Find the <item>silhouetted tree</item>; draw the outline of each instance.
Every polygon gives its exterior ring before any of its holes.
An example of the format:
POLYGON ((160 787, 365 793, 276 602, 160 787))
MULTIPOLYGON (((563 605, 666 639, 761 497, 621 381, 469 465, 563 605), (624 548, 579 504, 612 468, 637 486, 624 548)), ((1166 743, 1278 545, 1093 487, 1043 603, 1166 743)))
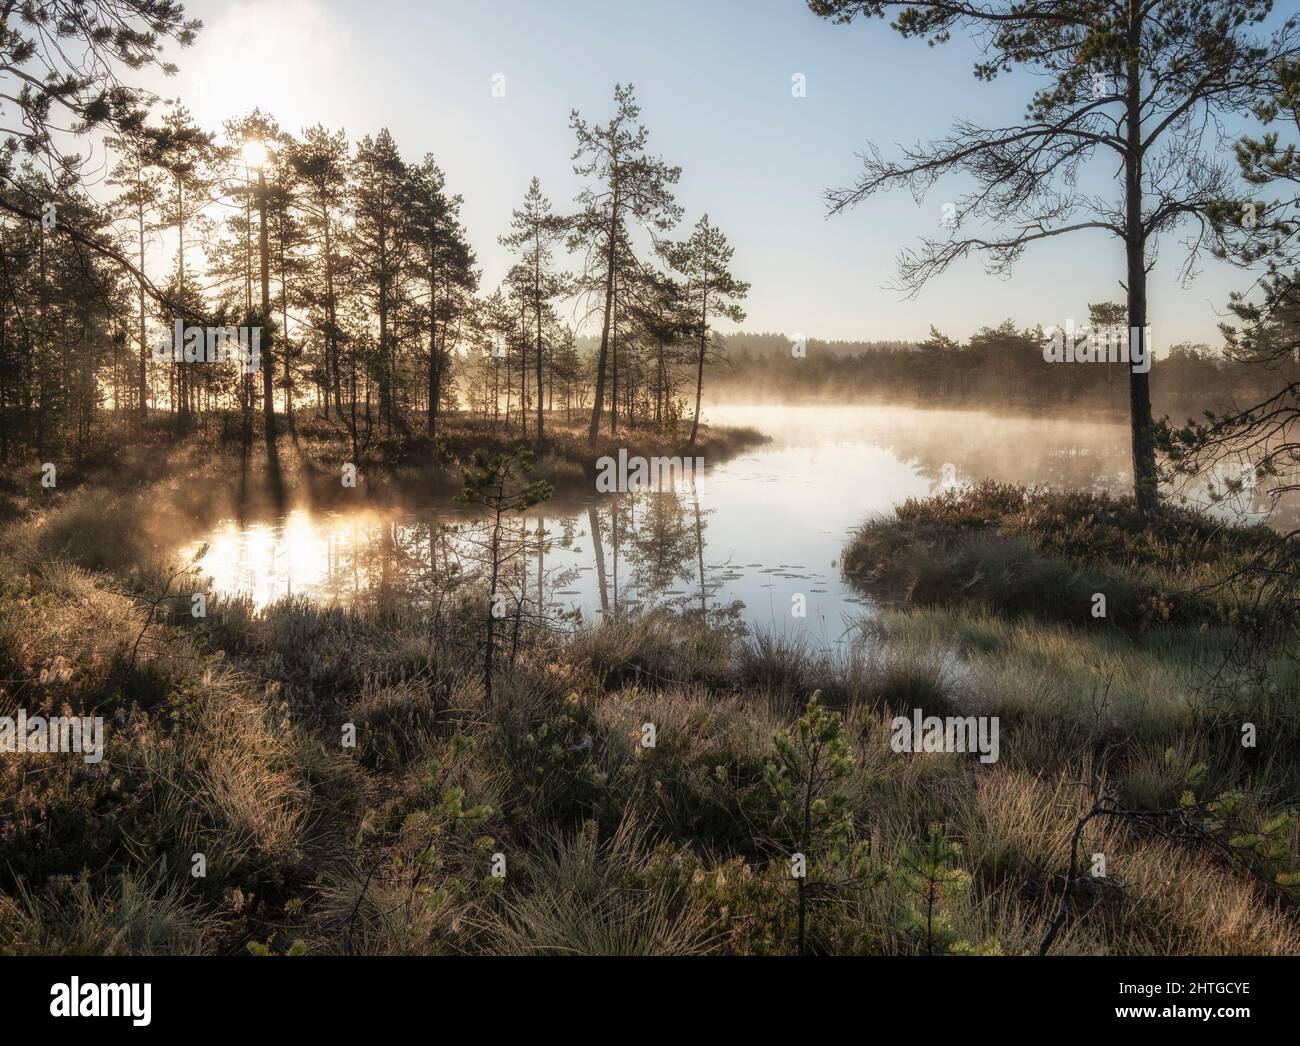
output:
POLYGON ((669 253, 673 266, 686 277, 688 294, 695 320, 698 343, 695 406, 689 445, 694 446, 697 438, 701 409, 703 375, 712 319, 721 317, 738 323, 743 321, 745 314, 739 303, 748 293, 750 284, 735 279, 728 269, 734 252, 721 230, 711 225, 706 213, 697 223, 690 237, 669 253))
POLYGON ((575 174, 594 180, 579 193, 569 243, 570 249, 586 251, 587 289, 602 288, 603 300, 602 324, 589 441, 595 443, 603 409, 611 329, 616 303, 616 288, 620 273, 620 247, 630 252, 627 240, 629 220, 649 230, 652 236, 670 230, 682 215, 669 187, 678 182, 681 170, 647 154, 648 131, 637 121, 640 114, 632 86, 615 85, 616 114, 606 125, 588 125, 575 109, 569 121, 579 143, 573 157, 575 174))
POLYGON ((410 199, 408 213, 410 246, 416 258, 415 267, 427 282, 429 299, 427 312, 429 353, 427 422, 430 439, 434 436, 440 406, 448 391, 447 382, 449 336, 458 326, 468 310, 479 279, 475 255, 468 242, 467 233, 459 219, 462 196, 446 194, 444 174, 429 154, 421 164, 409 171, 408 180, 410 199))
MULTIPOLYGON (((1223 118, 1247 113, 1273 90, 1276 62, 1294 53, 1296 33, 1294 18, 1266 38, 1259 29, 1272 8, 1270 0, 1043 0, 892 2, 875 0, 807 0, 815 14, 839 22, 891 13, 898 33, 940 45, 962 30, 977 38, 984 57, 974 66, 977 79, 989 81, 1020 66, 1041 78, 1020 123, 992 129, 959 119, 949 136, 905 150, 901 161, 883 160, 874 146, 864 154, 865 172, 855 186, 827 194, 834 212, 850 206, 883 189, 906 185, 919 197, 944 173, 964 173, 976 186, 957 200, 949 238, 925 238, 920 250, 904 252, 900 264, 901 285, 912 292, 971 251, 985 255, 990 271, 1005 272, 1032 242, 1082 230, 1099 230, 1117 236, 1125 246, 1128 326, 1141 338, 1149 320, 1146 285, 1156 239, 1190 221, 1194 227, 1184 270, 1188 274, 1211 229, 1210 215, 1217 202, 1233 196, 1231 171, 1216 155, 1224 144, 1223 118), (1086 189, 1079 170, 1099 150, 1123 168, 1123 183, 1112 203, 1086 189), (967 234, 963 229, 974 218, 1005 233, 967 234)), ((1135 497, 1142 512, 1154 512, 1159 504, 1148 374, 1130 368, 1130 410, 1135 497)))
POLYGON ((565 292, 568 284, 565 275, 552 270, 553 246, 564 237, 567 222, 553 214, 550 200, 542 194, 539 180, 533 176, 522 206, 512 211, 511 234, 500 237, 500 243, 514 252, 518 260, 511 273, 511 282, 517 286, 532 312, 535 326, 536 412, 536 436, 539 441, 543 435, 543 324, 551 302, 565 292))

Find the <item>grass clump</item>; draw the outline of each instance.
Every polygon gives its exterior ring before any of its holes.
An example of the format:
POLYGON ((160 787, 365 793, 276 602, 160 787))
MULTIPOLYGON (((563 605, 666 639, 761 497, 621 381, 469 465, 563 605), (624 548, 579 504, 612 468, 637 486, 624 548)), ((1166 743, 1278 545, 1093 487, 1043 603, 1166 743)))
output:
POLYGON ((1086 491, 1053 492, 987 482, 924 499, 909 499, 890 516, 867 520, 853 536, 842 560, 845 575, 886 598, 920 606, 955 602, 984 603, 999 611, 1079 624, 1097 620, 1128 630, 1168 624, 1292 629, 1298 617, 1294 600, 1260 600, 1263 579, 1277 563, 1294 563, 1300 547, 1264 526, 1234 527, 1187 508, 1165 505, 1153 520, 1139 514, 1131 499, 1086 491))

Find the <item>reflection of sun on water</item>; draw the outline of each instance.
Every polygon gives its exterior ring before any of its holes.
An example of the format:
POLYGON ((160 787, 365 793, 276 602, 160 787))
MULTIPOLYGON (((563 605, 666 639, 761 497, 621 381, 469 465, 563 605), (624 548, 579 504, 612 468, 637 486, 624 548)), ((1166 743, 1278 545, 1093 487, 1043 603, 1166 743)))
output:
MULTIPOLYGON (((245 596, 259 609, 285 597, 296 595, 320 595, 336 577, 343 560, 351 560, 353 550, 365 545, 378 517, 368 514, 351 514, 347 517, 315 516, 304 510, 294 510, 282 520, 267 522, 225 520, 205 538, 210 548, 200 563, 201 572, 211 577, 213 592, 225 596, 245 596)), ((364 587, 364 577, 358 574, 351 588, 364 587)), ((197 542, 188 552, 197 551, 197 542)))

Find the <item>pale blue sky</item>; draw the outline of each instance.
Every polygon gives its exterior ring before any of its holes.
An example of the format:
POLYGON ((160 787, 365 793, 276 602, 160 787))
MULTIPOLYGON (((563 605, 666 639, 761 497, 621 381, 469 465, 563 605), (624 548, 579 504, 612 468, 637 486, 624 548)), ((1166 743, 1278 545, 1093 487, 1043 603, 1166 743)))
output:
MULTIPOLYGON (((976 260, 955 267, 910 302, 888 289, 898 248, 939 229, 940 205, 956 193, 941 186, 919 208, 906 192, 876 198, 846 215, 827 220, 822 190, 851 182, 858 168, 854 152, 872 139, 888 154, 895 144, 942 134, 955 115, 993 124, 1018 118, 1029 86, 1023 75, 989 87, 969 74, 976 52, 965 39, 937 48, 900 38, 879 21, 842 28, 815 18, 801 0, 494 0, 188 0, 187 8, 207 24, 196 47, 180 55, 181 75, 161 88, 182 97, 208 127, 261 103, 292 130, 318 121, 358 137, 387 125, 408 159, 432 151, 465 201, 464 216, 491 287, 508 267, 496 240, 534 173, 562 211, 579 184, 572 173, 568 113, 575 106, 591 121, 608 119, 614 82, 634 82, 655 151, 684 169, 678 196, 690 225, 706 210, 736 246, 735 273, 753 284, 745 327, 829 338, 920 338, 932 324, 959 338, 1010 316, 1023 326, 1083 318, 1088 301, 1121 300, 1122 249, 1104 234, 1077 234, 1030 249, 1009 281, 987 277, 976 260), (791 76, 807 77, 807 97, 791 97, 791 76), (492 98, 492 77, 505 76, 506 98, 492 98)), ((1186 290, 1175 283, 1180 251, 1167 240, 1151 282, 1152 319, 1157 347, 1185 340, 1218 340, 1215 325, 1229 290, 1241 285, 1242 275, 1212 265, 1186 290)), ((1113 172, 1097 166, 1099 184, 1109 183, 1113 172)))

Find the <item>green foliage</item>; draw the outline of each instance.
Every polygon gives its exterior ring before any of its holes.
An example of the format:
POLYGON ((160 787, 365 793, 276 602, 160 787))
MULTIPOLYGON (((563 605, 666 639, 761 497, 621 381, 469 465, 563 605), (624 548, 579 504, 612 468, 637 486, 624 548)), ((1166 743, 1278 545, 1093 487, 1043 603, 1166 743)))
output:
POLYGON ((953 914, 955 909, 969 904, 972 885, 971 875, 960 865, 962 851, 960 844, 946 837, 941 825, 931 823, 924 845, 903 850, 896 874, 910 901, 904 924, 905 931, 917 939, 925 954, 999 954, 997 941, 987 940, 976 944, 962 938, 956 927, 953 914))
POLYGON ((1239 789, 1226 790, 1209 800, 1198 799, 1197 791, 1205 780, 1205 765, 1197 764, 1187 775, 1187 784, 1179 799, 1181 814, 1195 829, 1223 845, 1257 875, 1294 896, 1300 896, 1300 813, 1295 807, 1268 808, 1259 803, 1257 798, 1239 789))
POLYGON ((250 940, 246 945, 246 950, 250 955, 259 957, 276 955, 293 956, 299 956, 308 954, 308 949, 304 940, 300 938, 294 940, 287 949, 282 952, 276 952, 273 947, 274 935, 265 941, 250 940))
POLYGON ((532 471, 535 451, 527 447, 519 447, 509 453, 478 453, 473 457, 473 468, 465 473, 459 501, 466 504, 478 505, 498 515, 510 512, 520 513, 550 498, 553 490, 547 481, 523 482, 522 478, 532 471))
POLYGON ((583 820, 598 812, 603 790, 597 749, 604 744, 600 728, 587 705, 571 692, 555 705, 541 709, 539 714, 524 709, 509 718, 504 729, 504 752, 511 775, 510 806, 561 824, 583 820))
POLYGON ((773 824, 774 842, 789 847, 781 864, 795 874, 798 914, 795 938, 800 955, 808 949, 807 917, 810 901, 827 898, 867 872, 866 847, 853 844, 854 820, 846 787, 857 770, 840 714, 823 708, 819 692, 813 694, 793 729, 777 731, 773 737, 773 757, 764 769, 764 783, 774 806, 773 824), (803 861, 803 874, 798 874, 797 862, 803 861))
POLYGON ((840 783, 854 772, 855 766, 840 714, 826 709, 819 703, 820 693, 814 693, 793 729, 778 731, 773 737, 773 757, 765 768, 764 782, 776 805, 776 825, 790 843, 805 849, 824 843, 834 843, 847 838, 852 826, 852 818, 847 795, 840 789, 840 783))
POLYGON ((692 854, 686 854, 674 869, 675 878, 683 882, 692 906, 704 912, 710 932, 720 943, 724 954, 751 955, 781 955, 788 950, 788 941, 795 932, 788 896, 788 872, 779 863, 757 868, 738 857, 711 865, 692 854))

